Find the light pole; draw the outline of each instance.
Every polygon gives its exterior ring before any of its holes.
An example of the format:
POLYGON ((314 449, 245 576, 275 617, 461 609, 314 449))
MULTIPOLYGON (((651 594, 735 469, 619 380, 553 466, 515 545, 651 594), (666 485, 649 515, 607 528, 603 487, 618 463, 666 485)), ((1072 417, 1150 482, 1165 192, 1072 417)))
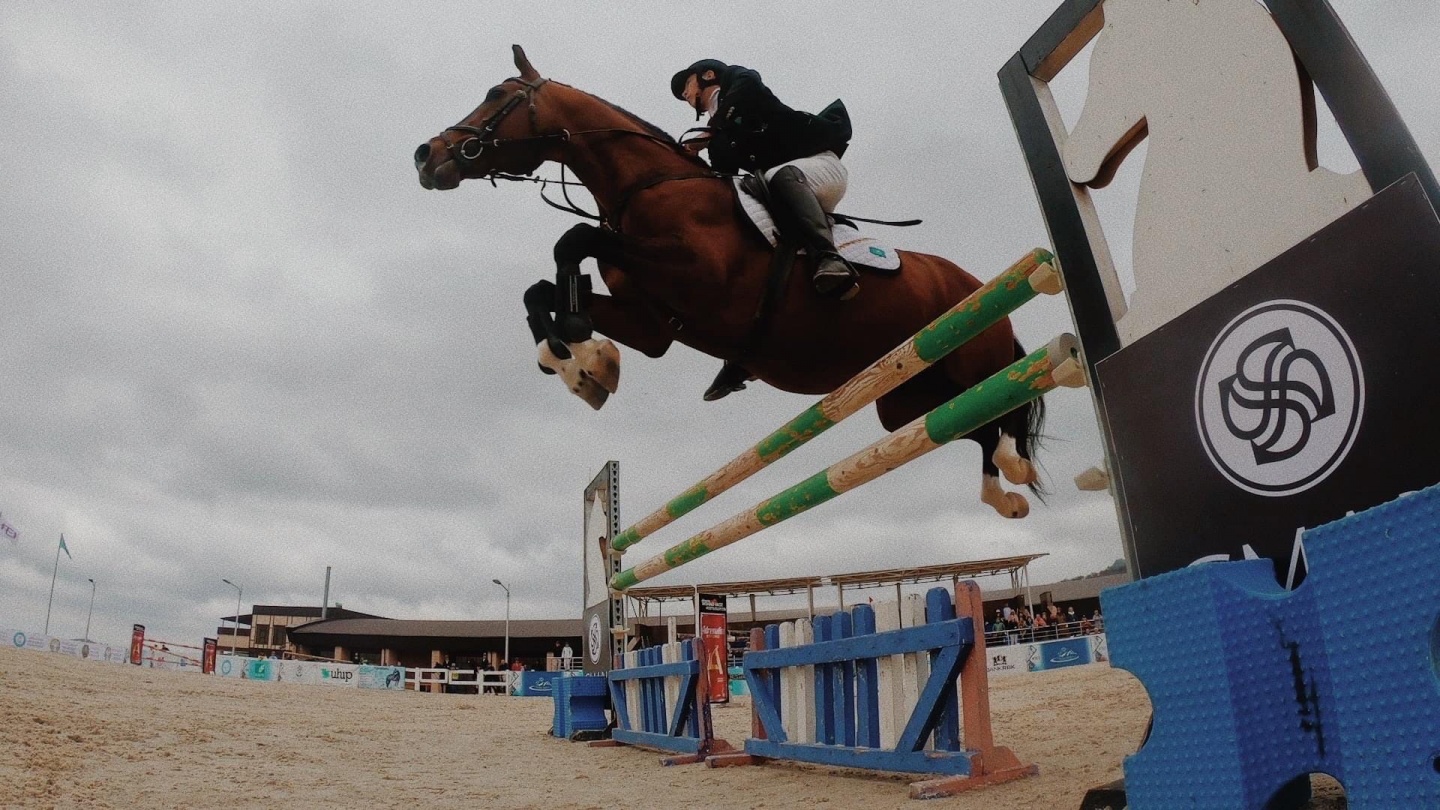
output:
POLYGON ((505 627, 504 658, 507 666, 511 664, 509 653, 510 613, 510 599, 511 593, 509 588, 497 578, 492 580, 493 583, 501 587, 506 592, 506 610, 505 627))
POLYGON ((93 615, 93 608, 95 596, 96 584, 94 578, 87 578, 92 586, 92 596, 90 603, 89 611, 87 614, 87 622, 84 637, 85 642, 89 642, 90 629, 91 625, 91 619, 93 615))
POLYGON ((238 643, 238 633, 241 598, 243 594, 243 586, 237 584, 227 579, 222 579, 223 582, 237 589, 237 599, 232 636, 232 656, 236 654, 238 643))

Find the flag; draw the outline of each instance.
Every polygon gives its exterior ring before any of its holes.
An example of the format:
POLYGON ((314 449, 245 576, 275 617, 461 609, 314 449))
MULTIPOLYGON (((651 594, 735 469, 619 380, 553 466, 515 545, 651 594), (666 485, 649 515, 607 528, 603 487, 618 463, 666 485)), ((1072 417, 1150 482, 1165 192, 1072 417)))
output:
POLYGON ((68 559, 74 560, 70 553, 66 544, 62 533, 60 538, 59 549, 65 552, 68 559))
POLYGON ((8 538, 12 541, 18 541, 18 532, 7 522, 3 518, 3 513, 0 513, 0 534, 8 538))

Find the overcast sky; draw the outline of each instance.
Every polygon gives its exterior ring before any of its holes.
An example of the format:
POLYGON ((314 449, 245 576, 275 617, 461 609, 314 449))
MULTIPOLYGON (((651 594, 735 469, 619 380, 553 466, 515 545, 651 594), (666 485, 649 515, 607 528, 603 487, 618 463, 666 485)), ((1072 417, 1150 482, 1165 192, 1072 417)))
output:
MULTIPOLYGON (((236 607, 227 578, 244 585, 243 603, 319 604, 326 565, 334 567, 332 598, 348 608, 399 618, 496 619, 505 611, 497 577, 512 586, 516 618, 580 616, 582 489, 608 458, 620 460, 623 522, 637 520, 815 400, 756 387, 713 404, 699 398, 720 363, 679 345, 657 361, 625 349, 621 391, 596 413, 537 370, 520 298, 525 287, 552 272, 551 245, 575 220, 542 204, 534 185, 466 183, 453 192, 422 191, 409 158, 417 145, 474 109, 490 86, 516 73, 508 45, 520 42, 541 74, 598 94, 677 134, 695 121, 667 92, 670 74, 702 56, 755 67, 789 104, 812 111, 842 96, 855 122, 844 211, 877 218, 924 217, 920 228, 874 231, 897 246, 945 255, 986 280, 1047 237, 994 75, 1057 3, 942 1, 899 5, 726 3, 697 8, 655 3, 316 4, 100 4, 13 2, 0 5, 0 359, 0 510, 22 536, 0 543, 0 626, 41 630, 60 533, 74 556, 60 559, 51 634, 81 636, 93 577, 97 582, 92 638, 123 643, 133 622, 157 637, 195 644, 236 607)), ((1004 521, 980 503, 978 449, 962 441, 808 514, 657 580, 656 584, 822 574, 1044 552, 1031 575, 1037 584, 1102 569, 1123 554, 1109 497, 1075 490, 1070 479, 1101 456, 1088 392, 1052 394, 1044 468, 1053 495, 1024 521, 1004 521)), ((1432 0, 1333 0, 1430 159, 1440 155, 1440 106, 1434 99, 1440 11, 1432 0)), ((637 561, 769 496, 883 435, 869 410, 633 550, 637 561)), ((1120 264, 1129 263, 1129 218, 1143 148, 1099 202, 1120 264)), ((1029 348, 1073 327, 1061 299, 1027 306, 1015 325, 1029 348)), ((1071 121, 1084 98, 1083 60, 1054 85, 1071 121)), ((1354 168, 1333 133, 1321 133, 1326 165, 1354 168)))

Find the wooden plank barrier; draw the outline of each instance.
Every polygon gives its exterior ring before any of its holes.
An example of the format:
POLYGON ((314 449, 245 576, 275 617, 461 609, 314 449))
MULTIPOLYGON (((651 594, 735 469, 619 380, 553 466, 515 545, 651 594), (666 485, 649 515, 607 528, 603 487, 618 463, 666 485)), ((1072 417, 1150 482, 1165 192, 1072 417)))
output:
POLYGON ((960 582, 953 597, 944 587, 929 590, 922 605, 918 596, 879 607, 889 618, 877 624, 877 610, 869 605, 813 620, 813 641, 796 641, 807 637, 804 620, 752 631, 752 649, 744 655, 744 671, 752 696, 752 735, 742 753, 717 754, 706 759, 711 767, 758 763, 770 759, 802 761, 832 766, 934 775, 934 779, 911 783, 911 798, 933 798, 1037 774, 1037 766, 1023 763, 1008 748, 993 744, 983 632, 975 627, 984 617, 979 585, 960 582), (880 626, 898 621, 905 626, 880 630, 880 626))
POLYGON ((626 652, 622 667, 611 671, 607 675, 615 726, 608 741, 591 742, 592 746, 624 744, 648 748, 680 755, 661 758, 661 764, 672 765, 699 762, 712 755, 733 751, 733 746, 714 736, 697 646, 693 640, 675 642, 672 627, 672 640, 664 645, 626 652))
POLYGON ((846 459, 831 466, 758 505, 696 535, 639 564, 612 577, 609 587, 619 592, 806 511, 877 478, 949 442, 953 441, 1060 386, 1082 386, 1084 379, 1076 337, 1064 333, 1046 345, 947 402, 846 459))
POLYGON ((931 323, 905 343, 896 348, 727 464, 616 536, 611 547, 620 552, 710 500, 804 444, 914 376, 975 337, 1041 293, 1058 294, 1062 288, 1056 261, 1051 252, 1037 248, 931 323))

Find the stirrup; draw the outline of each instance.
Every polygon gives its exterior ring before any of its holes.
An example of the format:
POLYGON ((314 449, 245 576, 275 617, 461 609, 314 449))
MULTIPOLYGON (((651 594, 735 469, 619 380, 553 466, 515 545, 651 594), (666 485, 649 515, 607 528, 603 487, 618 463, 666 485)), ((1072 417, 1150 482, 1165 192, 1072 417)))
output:
POLYGON ((844 302, 852 299, 859 291, 859 274, 851 265, 836 254, 822 256, 821 262, 812 276, 812 283, 817 293, 824 298, 834 298, 844 302))

